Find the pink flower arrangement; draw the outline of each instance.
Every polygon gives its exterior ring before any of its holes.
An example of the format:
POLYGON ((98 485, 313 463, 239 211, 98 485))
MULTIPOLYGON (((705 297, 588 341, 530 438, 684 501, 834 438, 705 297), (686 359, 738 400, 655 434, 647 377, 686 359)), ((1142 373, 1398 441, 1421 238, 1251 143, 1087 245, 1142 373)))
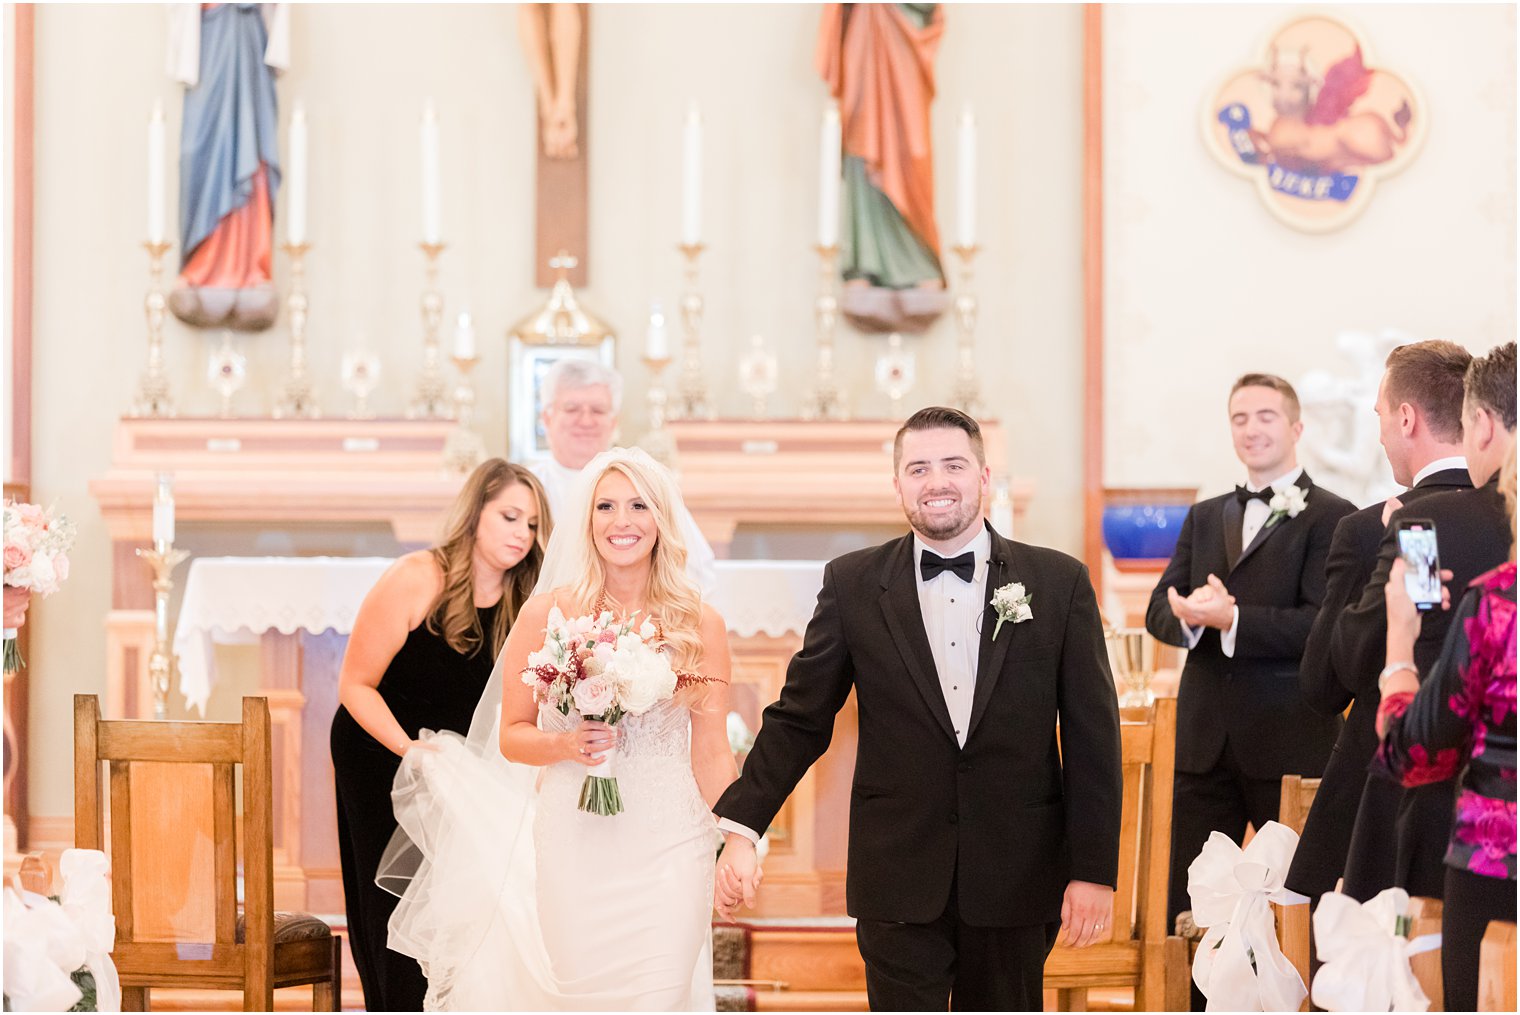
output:
MULTIPOLYGON (((544 646, 530 655, 519 679, 533 689, 535 700, 569 716, 572 706, 580 717, 616 725, 628 714, 641 714, 674 695, 679 681, 666 656, 656 645, 657 629, 648 619, 637 625, 633 618, 620 622, 608 611, 567 620, 556 606, 549 615, 544 646)), ((585 776, 579 809, 601 815, 614 815, 624 810, 616 778, 610 774, 611 756, 585 776)))
MULTIPOLYGON (((3 509, 3 541, 4 585, 46 597, 56 592, 69 573, 68 553, 74 541, 75 527, 66 517, 51 510, 45 511, 37 505, 6 502, 3 509)), ((6 629, 4 644, 4 669, 13 673, 24 665, 16 645, 14 630, 6 629)))

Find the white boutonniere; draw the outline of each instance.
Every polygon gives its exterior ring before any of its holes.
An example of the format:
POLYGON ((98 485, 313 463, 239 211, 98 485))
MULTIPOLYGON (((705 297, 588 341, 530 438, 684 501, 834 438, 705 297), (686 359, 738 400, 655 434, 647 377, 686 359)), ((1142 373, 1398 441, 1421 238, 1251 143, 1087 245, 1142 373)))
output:
POLYGON ((993 639, 995 640, 1004 622, 1020 623, 1032 619, 1032 611, 1029 605, 1032 599, 1032 594, 1026 592, 1022 583, 1015 582, 1003 586, 994 591, 991 602, 997 616, 997 622, 994 629, 993 639))
POLYGON ((1295 485, 1291 485, 1279 492, 1275 492, 1268 505, 1271 512, 1263 528, 1269 528, 1286 517, 1290 519, 1297 517, 1307 506, 1307 491, 1295 485))

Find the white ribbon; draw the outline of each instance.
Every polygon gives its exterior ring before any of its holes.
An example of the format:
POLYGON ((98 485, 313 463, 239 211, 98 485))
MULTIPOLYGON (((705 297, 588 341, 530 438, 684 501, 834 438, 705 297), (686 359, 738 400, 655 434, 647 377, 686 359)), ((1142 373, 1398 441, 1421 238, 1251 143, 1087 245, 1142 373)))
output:
POLYGON ((1410 967, 1409 957, 1440 947, 1440 934, 1425 935, 1410 941, 1396 932, 1400 919, 1408 914, 1409 896, 1403 889, 1389 888, 1362 905, 1347 895, 1331 892, 1322 896, 1313 918, 1314 935, 1322 965, 1313 980, 1313 1002, 1328 1011, 1427 1011, 1432 1003, 1421 988, 1410 967))
POLYGON ((1244 851, 1223 833, 1215 831, 1187 871, 1194 923, 1207 929, 1194 960, 1193 979, 1208 1000, 1208 1011, 1297 1011, 1307 991, 1301 976, 1280 950, 1270 903, 1294 904, 1308 900, 1284 888, 1283 881, 1297 846, 1298 834, 1273 820, 1257 831, 1244 851))
POLYGON ((107 859, 101 851, 71 849, 63 852, 60 863, 63 885, 56 903, 42 895, 6 888, 4 895, 4 990, 14 1011, 66 1011, 80 1000, 81 994, 70 975, 84 966, 96 979, 96 1011, 121 1011, 120 983, 109 953, 113 949, 115 928, 112 913, 107 859))

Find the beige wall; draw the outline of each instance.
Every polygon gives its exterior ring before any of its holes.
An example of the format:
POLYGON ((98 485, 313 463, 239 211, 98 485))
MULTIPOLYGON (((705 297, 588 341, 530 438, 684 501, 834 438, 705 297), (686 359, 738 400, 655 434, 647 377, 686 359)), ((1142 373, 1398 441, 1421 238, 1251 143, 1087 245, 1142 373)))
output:
MULTIPOLYGON (((1300 371, 1339 327, 1390 323, 1425 332, 1441 326, 1478 346, 1514 334, 1513 26, 1509 10, 1357 9, 1377 53, 1416 78, 1438 116, 1425 153, 1350 230, 1324 238, 1296 235, 1268 216, 1248 186, 1211 162, 1197 136, 1198 103, 1219 76, 1250 56, 1278 17, 1272 10, 1109 8, 1109 482, 1232 482, 1225 435, 1193 423, 1217 414, 1217 393, 1251 348, 1270 342, 1276 368, 1300 371), (1333 267, 1352 281, 1315 281, 1333 267)), ((533 107, 510 6, 301 6, 293 12, 293 68, 279 84, 283 115, 302 97, 311 128, 309 341, 322 404, 341 410, 338 357, 360 337, 382 352, 388 373, 374 407, 395 413, 408 393, 402 378, 420 361, 417 118, 423 96, 433 95, 441 115, 446 252, 441 273, 450 315, 468 305, 481 333, 481 423, 495 451, 506 444, 505 328, 543 297, 531 284, 533 107)), ((825 98, 810 64, 817 6, 596 6, 593 11, 590 133, 592 282, 582 299, 625 334, 620 360, 631 384, 624 433, 643 432, 641 330, 650 299, 678 299, 679 121, 689 97, 700 97, 707 125, 704 283, 709 374, 722 412, 748 407, 732 382, 739 344, 758 331, 782 353, 782 412, 809 379, 818 116, 825 98)), ((108 540, 86 483, 108 467, 110 435, 143 363, 143 134, 153 99, 165 99, 173 137, 179 124, 178 91, 164 75, 161 6, 39 6, 37 20, 36 492, 80 523, 74 576, 63 592, 34 611, 31 804, 36 815, 69 813, 69 695, 103 689, 103 618, 109 605, 108 540)), ((954 153, 954 115, 970 101, 981 121, 980 355, 990 410, 1005 421, 1014 471, 1038 484, 1026 537, 1076 552, 1080 545, 1081 137, 1081 13, 1077 6, 952 6, 940 58, 935 150, 954 153)), ((216 403, 203 378, 208 339, 170 322, 167 352, 183 413, 207 413, 216 403)), ((285 326, 244 343, 252 381, 237 403, 245 413, 265 412, 283 371, 285 326)), ((948 320, 920 343, 918 402, 947 397, 954 336, 948 320)), ((868 376, 877 342, 846 331, 839 352, 860 415, 886 411, 868 376)), ((942 225, 953 212, 954 157, 941 160, 937 189, 942 225)))
POLYGON ((1430 129, 1423 148, 1404 172, 1382 181, 1365 212, 1341 231, 1319 236, 1296 231, 1271 216, 1250 182, 1223 169, 1201 142, 1201 107, 1224 76, 1252 63, 1274 30, 1302 9, 1286 6, 1112 6, 1107 9, 1105 172, 1107 354, 1106 481, 1114 485, 1201 484, 1208 495, 1242 480, 1228 437, 1224 401, 1233 378, 1249 369, 1269 370, 1296 381, 1315 366, 1351 373, 1333 343, 1338 332, 1395 327, 1421 338, 1449 338, 1480 352, 1516 337, 1515 145, 1515 7, 1415 4, 1323 8, 1362 31, 1373 65, 1386 65, 1413 83, 1424 99, 1430 129))
MULTIPOLYGON (((481 423, 495 451, 506 443, 506 327, 543 297, 532 285, 532 102, 511 6, 300 6, 293 14, 293 68, 279 84, 283 117, 295 96, 305 100, 310 128, 309 343, 321 401, 330 411, 348 404, 337 379, 341 351, 361 338, 383 353, 387 377, 371 403, 382 413, 401 410, 408 391, 403 379, 420 360, 417 117, 423 97, 434 97, 441 116, 445 252, 441 277, 450 315, 468 305, 481 335, 481 423)), ((626 335, 619 359, 631 383, 623 432, 643 432, 641 330, 652 298, 673 307, 679 295, 680 120, 689 97, 701 98, 706 125, 705 284, 709 374, 720 412, 739 413, 748 405, 733 383, 739 343, 760 332, 783 354, 779 411, 796 411, 788 396, 810 379, 818 120, 826 96, 811 66, 817 6, 596 6, 591 37, 591 279, 582 299, 626 335)), ((37 496, 55 501, 80 524, 73 581, 35 612, 32 806, 39 815, 65 814, 70 805, 68 696, 102 689, 109 544, 86 483, 107 468, 113 422, 126 407, 143 361, 143 127, 154 98, 164 98, 172 137, 179 131, 178 89, 163 75, 164 11, 148 6, 42 6, 38 11, 37 496)), ((971 101, 981 119, 982 344, 992 411, 1008 424, 1014 468, 1040 484, 1029 534, 1073 550, 1078 546, 1079 301, 1080 15, 1076 8, 953 8, 940 57, 940 92, 934 126, 938 151, 954 151, 954 113, 971 101)), ((202 378, 213 340, 170 321, 166 352, 182 414, 211 413, 217 402, 202 378)), ((267 411, 283 369, 284 322, 269 334, 239 341, 250 360, 250 384, 236 402, 245 414, 267 411)), ((921 401, 948 397, 953 334, 948 319, 918 346, 921 401)), ((840 365, 857 383, 856 412, 880 415, 887 405, 868 379, 876 342, 847 331, 840 339, 840 365)), ((940 208, 953 210, 953 163, 942 163, 937 183, 940 208)))

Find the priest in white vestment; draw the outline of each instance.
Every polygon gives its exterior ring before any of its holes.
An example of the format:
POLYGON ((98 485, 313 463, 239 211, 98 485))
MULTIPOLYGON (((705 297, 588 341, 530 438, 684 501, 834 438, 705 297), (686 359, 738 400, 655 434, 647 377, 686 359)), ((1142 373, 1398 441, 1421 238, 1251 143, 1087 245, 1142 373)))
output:
MULTIPOLYGON (((564 359, 553 366, 544 377, 542 418, 552 457, 529 467, 545 486, 551 512, 557 522, 565 509, 576 478, 592 457, 611 448, 621 405, 622 379, 616 371, 594 360, 564 359)), ((678 507, 677 522, 688 549, 687 572, 706 598, 710 600, 718 588, 714 553, 683 502, 678 507)))

